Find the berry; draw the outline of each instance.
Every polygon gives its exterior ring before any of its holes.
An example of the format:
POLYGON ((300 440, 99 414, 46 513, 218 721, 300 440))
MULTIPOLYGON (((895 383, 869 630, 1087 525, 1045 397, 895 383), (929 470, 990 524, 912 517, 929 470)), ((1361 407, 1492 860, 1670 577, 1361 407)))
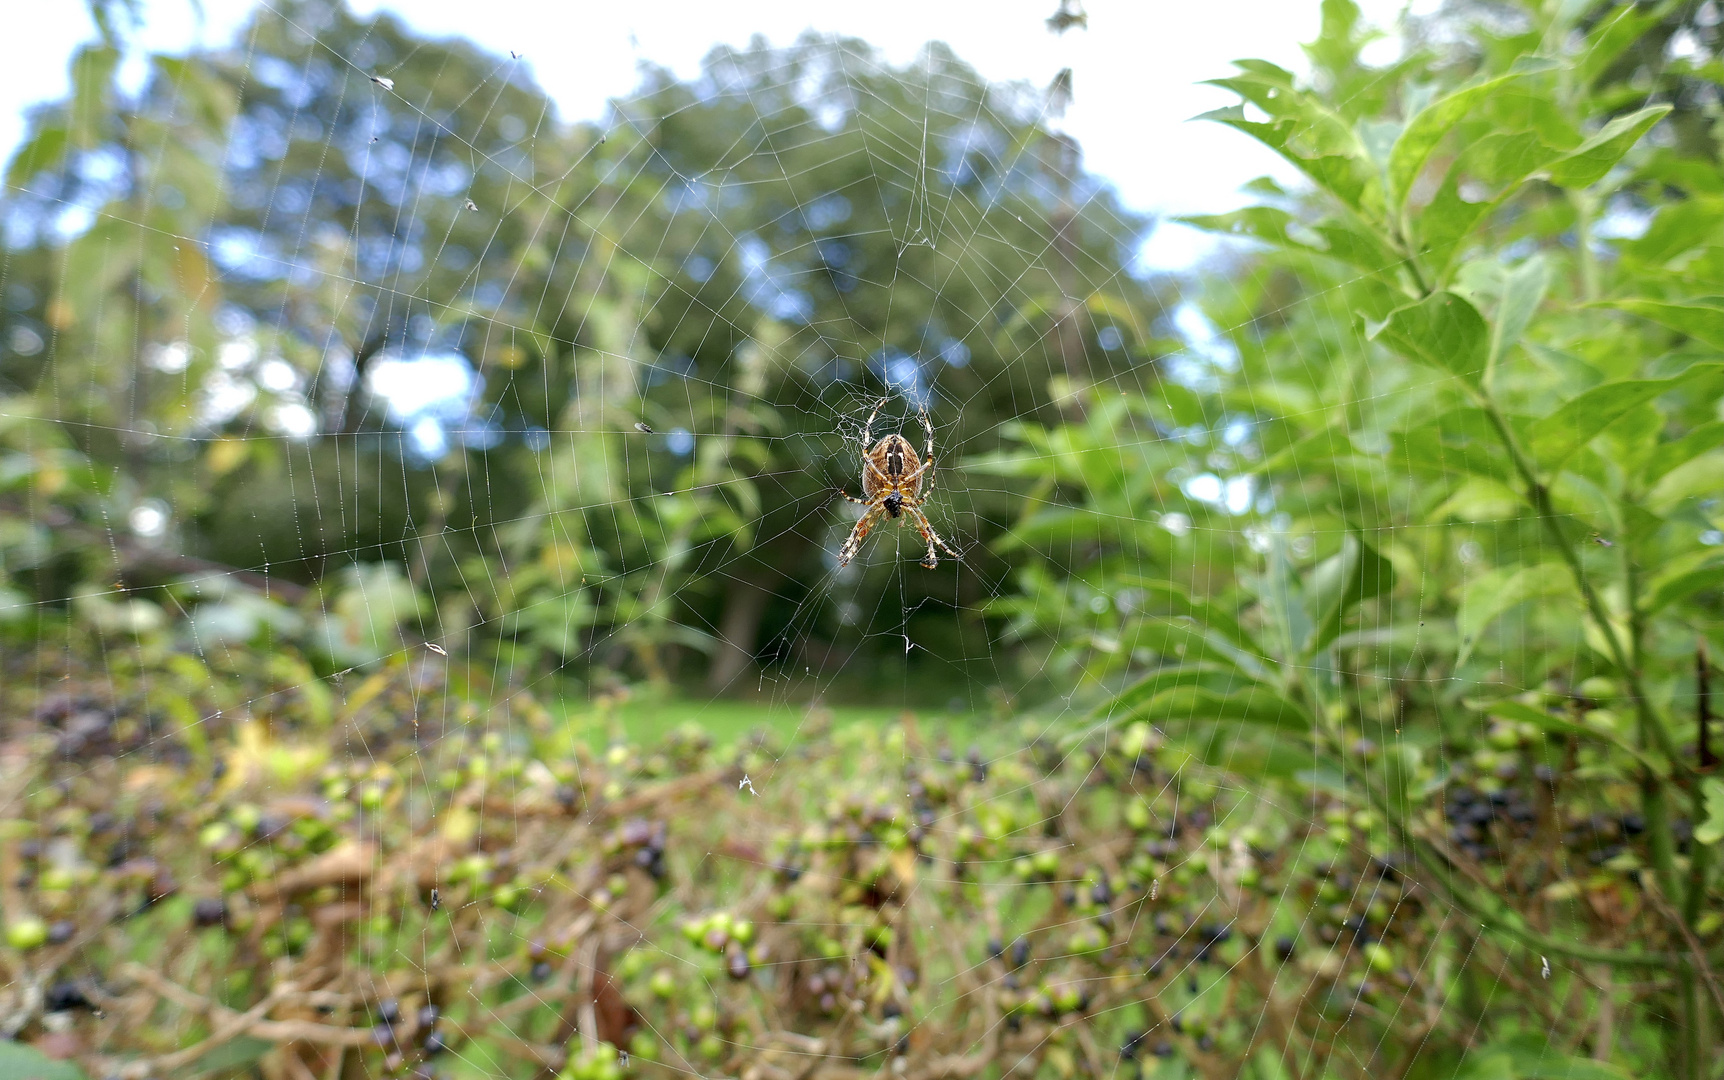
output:
POLYGON ((9 921, 6 926, 5 936, 7 944, 12 948, 22 951, 32 950, 49 943, 49 925, 37 916, 22 916, 9 921))

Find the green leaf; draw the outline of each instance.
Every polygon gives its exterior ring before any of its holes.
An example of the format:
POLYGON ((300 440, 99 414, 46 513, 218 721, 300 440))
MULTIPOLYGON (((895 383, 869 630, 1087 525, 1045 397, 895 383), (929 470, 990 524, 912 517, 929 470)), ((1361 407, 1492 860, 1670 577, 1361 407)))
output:
POLYGON ((1480 220, 1496 206, 1496 200, 1489 199, 1470 201, 1461 196, 1461 181, 1458 171, 1451 171, 1428 206, 1419 213, 1415 222, 1423 254, 1427 255, 1442 281, 1447 268, 1463 246, 1463 242, 1480 220))
POLYGON ((1710 421, 1700 425, 1678 439, 1660 444, 1653 452, 1642 469, 1640 478, 1642 485, 1650 486, 1673 469, 1712 449, 1724 444, 1724 421, 1710 421))
POLYGON ((10 1040, 0 1040, 0 1080, 84 1080, 85 1074, 73 1063, 49 1058, 33 1048, 10 1040))
POLYGON ((1137 710, 1165 691, 1178 687, 1196 685, 1215 679, 1220 669, 1212 665, 1176 665, 1157 669, 1124 689, 1112 699, 1094 710, 1090 719, 1120 721, 1135 718, 1137 710))
POLYGON ((1226 214, 1181 216, 1173 220, 1204 230, 1228 236, 1246 236, 1287 250, 1310 255, 1324 255, 1375 273, 1394 266, 1400 259, 1394 252, 1376 238, 1331 222, 1307 225, 1285 210, 1268 206, 1251 206, 1226 214))
POLYGON ((1550 282, 1549 264, 1541 255, 1534 255, 1505 277, 1501 299, 1491 329, 1487 368, 1494 371, 1517 342, 1537 311, 1550 282))
POLYGON ((82 149, 92 148, 101 141, 104 126, 112 115, 111 94, 113 79, 119 60, 119 52, 113 47, 93 45, 82 46, 74 55, 71 64, 72 95, 68 133, 72 145, 82 149))
POLYGON ((1341 154, 1304 153, 1295 144, 1295 136, 1311 127, 1290 118, 1264 123, 1245 120, 1242 104, 1203 113, 1193 119, 1223 123, 1249 135, 1270 148, 1303 172, 1312 180, 1351 207, 1358 208, 1368 182, 1356 158, 1341 154))
POLYGON ((1708 777, 1702 783, 1702 790, 1705 800, 1707 819, 1693 830, 1693 838, 1700 843, 1710 845, 1716 844, 1724 839, 1724 781, 1716 777, 1708 777))
POLYGON ((64 126, 49 126, 39 129, 32 138, 16 151, 7 166, 6 181, 12 187, 24 187, 41 172, 58 169, 64 161, 69 144, 69 132, 64 126))
POLYGON ((1309 589, 1315 605, 1315 624, 1312 638, 1306 650, 1308 655, 1328 646, 1340 633, 1346 614, 1363 602, 1388 594, 1394 586, 1395 572, 1391 563, 1368 544, 1360 533, 1351 530, 1343 539, 1341 551, 1315 567, 1309 589))
POLYGON ((1599 306, 1614 307, 1653 321, 1684 334, 1714 348, 1724 349, 1724 297, 1705 297, 1682 301, 1669 301, 1645 298, 1627 298, 1599 302, 1599 306))
POLYGON ((1368 336, 1379 340, 1408 359, 1447 371, 1476 388, 1480 386, 1488 355, 1489 329, 1473 305, 1456 294, 1440 290, 1420 302, 1395 309, 1382 324, 1368 328, 1368 336))
POLYGON ((1621 244, 1624 255, 1660 267, 1704 242, 1716 244, 1724 232, 1724 198, 1697 196, 1660 207, 1645 233, 1637 239, 1621 244))
POLYGON ((1559 186, 1573 188, 1586 187, 1603 178, 1653 126, 1671 111, 1671 105, 1658 105, 1612 120, 1600 132, 1545 168, 1551 182, 1559 186))
POLYGON ((1481 632, 1503 614, 1520 603, 1535 599, 1567 595, 1573 591, 1572 579, 1565 568, 1555 563, 1542 563, 1529 566, 1499 568, 1476 577, 1465 586, 1457 618, 1457 628, 1460 640, 1456 666, 1466 663, 1481 632))
POLYGON ((1288 470, 1301 471, 1313 467, 1327 468, 1329 461, 1355 453, 1355 448, 1343 418, 1303 436, 1253 465, 1248 471, 1248 475, 1270 475, 1288 470))
POLYGON ((1621 54, 1669 15, 1671 4, 1644 5, 1624 3, 1602 18, 1588 35, 1586 48, 1579 61, 1579 68, 1585 84, 1591 84, 1604 74, 1621 54))
POLYGON ((191 1068, 198 1072, 229 1071, 249 1066, 260 1059, 276 1046, 274 1042, 249 1036, 243 1036, 215 1047, 197 1059, 191 1068))
POLYGON ((1455 92, 1433 102, 1411 119, 1392 149, 1387 171, 1391 205, 1399 209, 1422 167, 1443 137, 1471 111, 1503 86, 1522 77, 1522 73, 1511 73, 1455 92))
POLYGON ((1528 435, 1529 449, 1542 466, 1554 472, 1576 451, 1589 443, 1613 423, 1644 403, 1654 400, 1696 375, 1715 373, 1720 364, 1695 364, 1681 375, 1661 380, 1629 380, 1599 385, 1570 400, 1553 413, 1540 419, 1532 425, 1528 435))
POLYGON ((1546 733, 1590 739, 1608 744, 1628 754, 1657 771, 1663 771, 1643 756, 1636 748, 1614 733, 1574 722, 1523 702, 1507 699, 1490 703, 1484 710, 1487 714, 1508 720, 1532 724, 1546 733))
POLYGON ((1724 552, 1717 549, 1700 549, 1675 558, 1647 580, 1641 603, 1641 611, 1646 614, 1653 614, 1667 606, 1700 591, 1724 586, 1724 552))
POLYGON ((1143 703, 1131 713, 1132 718, 1156 721, 1236 721, 1291 731, 1308 731, 1313 723, 1311 716, 1304 708, 1264 684, 1253 684, 1244 689, 1225 694, 1204 686, 1182 685, 1164 689, 1143 703))
POLYGON ((1259 646, 1231 613, 1214 603, 1193 598, 1188 592, 1173 582, 1127 575, 1122 581, 1129 587, 1140 589, 1146 594, 1145 605, 1165 607, 1172 616, 1193 620, 1206 631, 1220 634, 1235 646, 1253 653, 1260 653, 1259 646))

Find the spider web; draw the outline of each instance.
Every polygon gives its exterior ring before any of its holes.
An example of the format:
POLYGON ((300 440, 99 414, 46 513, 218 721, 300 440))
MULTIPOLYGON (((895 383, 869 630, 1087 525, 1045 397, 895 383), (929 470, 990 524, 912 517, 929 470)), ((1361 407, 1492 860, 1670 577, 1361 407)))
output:
MULTIPOLYGON (((177 339, 149 342, 158 372, 195 371, 203 426, 179 435, 88 420, 106 436, 238 454, 277 447, 287 464, 302 558, 237 561, 202 578, 176 639, 192 653, 244 652, 214 621, 242 612, 231 583, 260 584, 267 598, 307 574, 349 585, 317 594, 322 624, 299 640, 334 657, 333 673, 284 682, 281 699, 327 687, 350 703, 372 672, 403 660, 428 692, 473 641, 542 642, 561 620, 573 645, 558 656, 494 647, 486 688, 419 716, 395 814, 436 821, 445 743, 537 737, 536 721, 513 700, 586 695, 551 718, 627 758, 651 750, 668 717, 702 723, 727 708, 653 689, 648 654, 680 683, 732 650, 744 658, 713 688, 790 722, 743 746, 751 765, 734 798, 760 800, 759 835, 729 838, 765 847, 779 833, 809 745, 830 739, 828 706, 862 701, 882 730, 895 709, 922 715, 928 739, 862 733, 850 744, 887 775, 950 768, 953 744, 978 744, 977 770, 1042 745, 1065 767, 1126 731, 1076 692, 1083 665, 1006 640, 998 610, 1052 609, 1036 637, 1099 639, 1106 631, 1073 625, 1143 601, 1073 583, 1079 603, 991 552, 1026 518, 1070 506, 1085 447, 1026 442, 1025 424, 1092 420, 1118 398, 1131 403, 1111 449, 1194 447, 1158 524, 1166 548, 1127 541, 1125 559, 1204 561, 1239 537, 1302 557, 1339 536, 1285 536, 1284 514, 1246 475, 1256 434, 1249 419, 1180 426, 1163 418, 1167 387, 1212 388, 1238 364, 1227 327, 1211 328, 1170 282, 1076 270, 1067 228, 1141 239, 1145 223, 1123 212, 1050 126, 1039 91, 986 85, 939 51, 899 73, 854 41, 781 51, 777 77, 752 83, 721 55, 692 87, 650 80, 591 132, 583 152, 597 156, 610 138, 638 140, 647 151, 613 160, 609 183, 647 196, 620 208, 541 172, 519 146, 562 129, 554 118, 469 110, 525 82, 520 60, 492 57, 482 79, 416 100, 405 90, 408 55, 377 64, 369 42, 331 35, 307 5, 269 10, 309 43, 311 57, 369 87, 348 109, 374 123, 373 152, 325 131, 320 150, 356 159, 353 222, 335 258, 307 230, 291 249, 273 249, 221 228, 174 240, 207 249, 218 277, 291 282, 323 297, 330 325, 299 328, 312 365, 272 349, 266 320, 297 315, 235 305, 215 315, 217 363, 193 364, 177 339), (860 509, 836 499, 838 487, 859 493, 863 420, 885 398, 872 438, 898 430, 921 451, 920 408, 932 418, 939 482, 926 510, 961 557, 924 572, 917 532, 881 523, 848 567, 834 560, 860 509), (548 225, 537 250, 566 271, 559 284, 609 292, 610 311, 590 305, 563 339, 541 317, 577 297, 546 287, 507 314, 486 313, 486 272, 510 252, 456 242, 454 220, 505 220, 536 206, 582 221, 597 241, 577 245, 548 225), (537 489, 465 531, 505 557, 449 566, 461 542, 443 512, 415 521, 406 491, 422 476, 476 506, 502 472, 467 464, 504 445, 538 454, 537 489), (656 201, 700 222, 674 289, 649 290, 625 215, 656 201), (521 395, 565 396, 564 426, 515 423, 485 384, 516 379, 508 360, 525 348, 569 353, 576 372, 560 387, 545 365, 521 395), (813 155, 859 133, 867 181, 851 191, 810 190, 776 161, 813 155), (752 119, 697 172, 675 161, 678 118, 732 110, 752 119), (319 549, 324 524, 408 509, 399 542, 319 549), (506 612, 487 614, 470 597, 527 577, 521 551, 547 565, 549 586, 506 612), (894 259, 853 272, 861 238, 843 230, 873 195, 894 259), (681 319, 700 320, 733 343, 721 368, 652 342, 678 340, 681 319), (831 319, 812 321, 811 291, 848 283, 888 297, 881 321, 849 309, 842 287, 831 319), (581 634, 582 596, 633 589, 633 615, 581 634), (397 160, 396 147, 435 137, 463 152, 467 175, 397 160), (613 519, 615 534, 674 540, 623 554, 568 526, 571 515, 613 519), (741 222, 725 209, 774 171, 791 201, 741 222), (736 586, 762 629, 735 639, 711 597, 736 586), (361 209, 382 200, 399 246, 370 254, 361 209), (727 264, 741 301, 716 312, 691 293, 727 264), (351 423, 374 443, 319 457, 298 449, 351 423), (969 323, 928 317, 959 290, 993 297, 969 323), (382 648, 343 652, 334 637, 380 624, 382 648), (1002 471, 1001 458, 1033 444, 1047 471, 1002 471), (369 369, 340 327, 368 329, 380 341, 369 369), (756 552, 794 549, 802 561, 766 578, 756 552), (758 444, 776 471, 735 469, 743 444, 758 444), (469 201, 467 179, 489 171, 499 203, 469 201), (413 257, 450 270, 433 293, 409 268, 413 257), (769 362, 799 373, 768 388, 755 366, 769 362), (716 536, 686 522, 722 515, 735 519, 716 536), (647 301, 616 330, 603 324, 632 299, 647 301), (750 517, 764 497, 781 508, 773 524, 750 517), (882 81, 908 80, 902 97, 871 96, 882 81), (585 460, 593 436, 608 440, 609 460, 585 460), (1122 294, 1132 303, 1112 312, 1091 301, 1122 294), (983 348, 1002 350, 995 370, 979 371, 983 348), (675 109, 653 99, 673 89, 687 98, 675 109), (512 550, 510 537, 531 532, 542 542, 512 550), (992 185, 965 182, 970 168, 986 168, 992 185)), ((1219 1010, 1232 969, 1203 963, 1232 922, 1224 892, 1179 912, 1157 1010, 1125 1005, 1145 1053, 1219 1010)), ((1311 843, 1323 810, 1237 785, 1231 750, 1162 778, 1174 821, 1191 821, 1180 799, 1231 798, 1219 828, 1263 823, 1311 843)), ((149 667, 147 642, 112 620, 152 612, 125 586, 48 597, 40 606, 84 605, 109 619, 96 634, 110 681, 149 667)), ((234 194, 270 215, 297 205, 299 180, 273 179, 249 133, 225 146, 234 194)), ((1389 1011, 1443 1009, 1456 953, 1433 937, 1408 958, 1410 989, 1369 1006, 1389 1011)), ((166 533, 181 513, 159 492, 118 492, 104 538, 114 551, 166 533)), ((1344 937, 1319 942, 1315 902, 1288 888, 1271 921, 1306 947, 1341 958, 1362 946, 1344 937)), ((368 926, 362 942, 381 968, 432 948, 368 926)), ((1392 883, 1389 876, 1336 882, 1328 904, 1368 909, 1392 883)), ((361 786, 378 760, 361 730, 332 751, 361 786)), ((247 77, 291 94, 296 74, 237 45, 247 77)), ((445 1059, 458 1076, 514 1076, 499 1059, 459 1048, 445 1059)), ((473 900, 466 915, 518 948, 544 946, 473 900)), ((745 861, 736 848, 706 852, 686 872, 718 878, 745 861)), ((1109 1056, 1110 1073, 1179 1076, 1177 1063, 1109 1056)), ((1052 534, 1048 564, 1081 569, 1086 540, 1052 534)), ((1120 938, 1151 934, 1159 875, 1120 938)), ((649 965, 685 972, 686 958, 645 942, 649 965)), ((1100 508, 1103 524, 1134 536, 1130 510, 1100 508)), ((1070 802, 1011 830, 1030 837, 1061 817, 1070 802)), ((1289 966, 1278 976, 1314 993, 1320 975, 1289 966)), ((77 213, 63 195, 28 187, 22 196, 77 213)), ((1192 852, 1172 851, 1162 876, 1188 872, 1192 852)), ((272 702, 253 698, 223 711, 265 713, 272 702)), ((122 759, 153 753, 166 737, 121 752, 122 759)), ((1257 1038, 1267 1016, 1239 1020, 1257 1038)))

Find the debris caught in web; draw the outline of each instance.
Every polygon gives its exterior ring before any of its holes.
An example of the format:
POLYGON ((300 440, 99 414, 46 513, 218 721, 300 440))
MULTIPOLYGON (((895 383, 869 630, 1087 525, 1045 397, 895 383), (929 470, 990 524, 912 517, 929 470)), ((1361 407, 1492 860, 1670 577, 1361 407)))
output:
POLYGON ((645 434, 656 434, 656 430, 643 422, 636 422, 633 427, 638 431, 645 434))
POLYGON ((745 775, 739 782, 738 789, 740 791, 745 789, 752 795, 758 796, 749 776, 745 775))
POLYGON ((427 643, 426 648, 430 651, 440 656, 447 656, 446 650, 441 646, 435 643, 427 643))
POLYGON ((475 212, 479 209, 477 205, 471 198, 464 200, 464 206, 466 210, 475 212))
POLYGON ((438 889, 433 888, 430 893, 430 910, 437 911, 440 907, 440 895, 438 889))
POLYGON ((1547 957, 1541 955, 1541 975, 1543 979, 1548 980, 1551 975, 1551 968, 1547 957))
POLYGON ((392 91, 394 87, 394 83, 392 79, 386 77, 374 75, 370 77, 372 82, 378 85, 387 91, 392 91))

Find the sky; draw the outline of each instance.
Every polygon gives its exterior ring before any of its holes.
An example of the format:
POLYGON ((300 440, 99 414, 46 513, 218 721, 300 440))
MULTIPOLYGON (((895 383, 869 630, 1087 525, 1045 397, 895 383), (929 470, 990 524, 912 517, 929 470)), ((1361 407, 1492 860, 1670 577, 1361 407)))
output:
MULTIPOLYGON (((1024 80, 1045 87, 1062 67, 1074 72, 1074 100, 1062 124, 1082 145, 1087 168, 1113 184, 1128 207, 1161 215, 1220 212, 1245 204, 1239 186, 1264 173, 1292 182, 1292 170, 1241 134, 1215 124, 1189 122, 1196 114, 1236 102, 1235 95, 1198 82, 1230 73, 1232 59, 1256 56, 1298 71, 1306 67, 1298 45, 1317 33, 1319 0, 1088 0, 1089 27, 1055 35, 1044 24, 1058 0, 890 0, 821 4, 796 0, 348 0, 361 14, 389 9, 423 34, 465 36, 500 55, 518 51, 568 121, 598 117, 609 99, 631 90, 641 62, 658 63, 685 77, 698 73, 700 59, 717 43, 742 45, 757 32, 774 44, 787 44, 808 28, 871 41, 892 63, 908 63, 928 40, 943 40, 990 81, 1024 80)), ((23 135, 28 106, 65 95, 69 54, 96 32, 81 0, 48 0, 15 7, 0 52, 0 157, 8 157, 23 135)), ((257 0, 141 0, 142 26, 134 39, 142 51, 182 51, 195 43, 222 44, 230 41, 257 0)), ((1146 264, 1165 269, 1189 268, 1213 249, 1194 229, 1162 226, 1143 251, 1146 264)), ((1393 27, 1404 0, 1360 0, 1368 21, 1393 27)), ((1394 57, 1396 42, 1391 36, 1378 45, 1382 60, 1394 57)))

